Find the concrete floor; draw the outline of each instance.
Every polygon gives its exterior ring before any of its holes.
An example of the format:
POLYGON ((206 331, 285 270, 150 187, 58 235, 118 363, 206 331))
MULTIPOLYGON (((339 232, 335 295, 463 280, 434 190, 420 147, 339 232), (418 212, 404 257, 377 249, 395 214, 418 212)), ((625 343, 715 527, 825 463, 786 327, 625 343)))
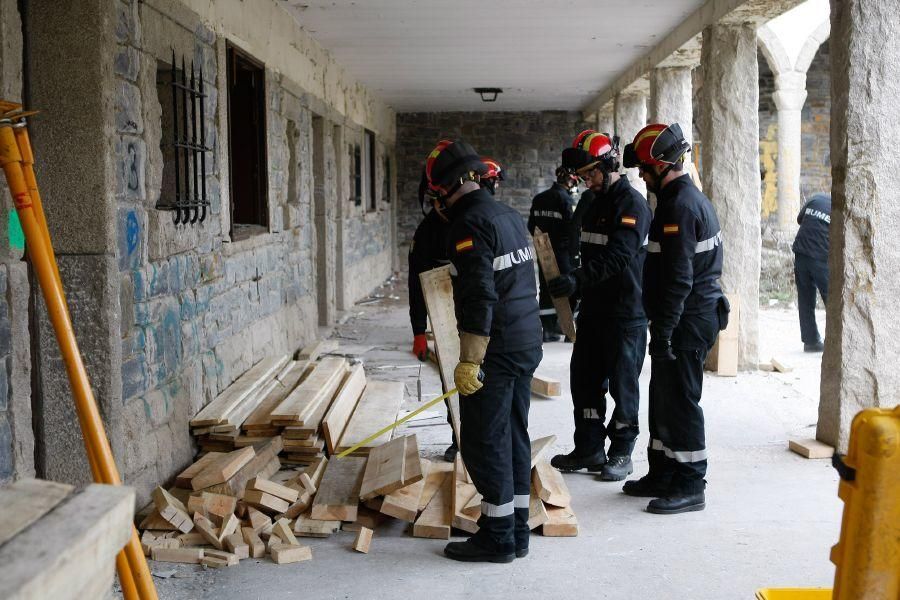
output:
MULTIPOLYGON (((304 539, 313 549, 313 561, 280 567, 266 560, 244 560, 238 567, 206 571, 194 566, 151 563, 159 590, 161 598, 342 598, 361 599, 397 596, 408 598, 635 598, 713 600, 751 598, 758 587, 831 587, 833 574, 828 551, 838 539, 842 506, 837 496, 837 476, 827 461, 809 461, 787 451, 787 437, 813 435, 819 384, 819 355, 803 354, 795 311, 768 308, 761 313, 761 361, 775 356, 796 368, 792 373, 742 373, 736 378, 706 377, 704 395, 710 461, 706 511, 676 516, 657 516, 642 511, 647 501, 623 496, 620 484, 603 483, 586 474, 565 475, 581 527, 577 538, 546 538, 533 534, 530 555, 509 565, 471 565, 449 561, 442 556, 443 541, 411 538, 404 524, 393 520, 378 528, 368 556, 349 550, 355 534, 341 532, 328 539, 304 539)), ((408 381, 406 407, 415 407, 415 368, 394 368, 419 364, 407 353, 411 342, 404 288, 387 286, 378 292, 386 298, 357 308, 333 333, 345 344, 375 347, 363 355, 369 377, 408 381)), ((545 357, 538 371, 563 381, 564 397, 532 400, 531 437, 558 435, 557 450, 569 451, 572 429, 567 370, 571 344, 545 344, 545 357)), ((449 440, 449 427, 440 415, 407 429, 417 434, 424 456, 440 455, 449 440)), ((426 399, 440 392, 436 369, 427 365, 422 371, 426 399)), ((647 471, 644 451, 636 451, 636 476, 647 471)), ((649 378, 649 360, 641 377, 644 399, 649 378)), ((640 426, 646 432, 646 413, 644 409, 640 426)), ((647 446, 644 432, 637 448, 647 446)))

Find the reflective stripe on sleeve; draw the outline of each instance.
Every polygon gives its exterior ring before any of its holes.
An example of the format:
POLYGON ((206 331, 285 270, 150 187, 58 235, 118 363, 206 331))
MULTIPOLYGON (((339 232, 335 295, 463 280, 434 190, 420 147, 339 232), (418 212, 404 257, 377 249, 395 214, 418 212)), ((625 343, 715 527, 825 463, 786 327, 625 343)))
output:
POLYGON ((608 241, 608 236, 603 234, 598 233, 594 233, 583 231, 580 237, 580 241, 585 243, 599 245, 606 245, 608 241))
POLYGON ((546 309, 540 309, 539 311, 539 315, 541 316, 556 315, 557 313, 556 309, 554 308, 548 308, 546 309))
POLYGON ((518 508, 522 508, 527 509, 530 507, 530 495, 526 494, 522 495, 514 495, 514 507, 518 509, 518 508))
POLYGON ((625 429, 630 427, 630 425, 619 421, 615 421, 614 423, 615 425, 615 429, 625 429))
POLYGON ((697 253, 707 252, 712 250, 721 245, 722 240, 720 231, 712 237, 697 243, 695 251, 697 253))
POLYGON ((680 463, 690 463, 702 461, 708 459, 708 453, 706 449, 691 451, 675 451, 665 446, 661 440, 651 439, 650 444, 651 449, 664 452, 666 456, 680 463))
POLYGON ((501 505, 492 504, 482 500, 481 505, 481 511, 483 516, 492 517, 503 517, 513 515, 515 502, 511 501, 501 505))

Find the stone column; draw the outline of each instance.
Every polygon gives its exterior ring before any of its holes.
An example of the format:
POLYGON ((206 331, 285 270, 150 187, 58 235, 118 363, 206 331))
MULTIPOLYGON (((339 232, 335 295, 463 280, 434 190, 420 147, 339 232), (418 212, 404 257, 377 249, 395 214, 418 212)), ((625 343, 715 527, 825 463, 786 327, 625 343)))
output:
POLYGON ((706 28, 703 33, 701 64, 704 84, 700 109, 703 139, 702 180, 705 192, 714 204, 720 222, 724 247, 724 261, 722 283, 724 292, 740 297, 740 322, 739 365, 744 369, 756 367, 758 356, 758 314, 761 247, 758 103, 758 71, 755 27, 749 24, 724 24, 720 23, 706 28))
POLYGON ((660 67, 652 70, 650 77, 650 122, 670 124, 678 122, 688 141, 692 142, 693 118, 692 84, 691 67, 660 67))
POLYGON ((773 96, 777 109, 777 183, 778 213, 779 227, 782 231, 793 231, 797 229, 796 216, 801 206, 800 182, 801 160, 801 112, 807 95, 805 73, 793 71, 776 74, 775 84, 776 88, 773 96))
POLYGON ((611 102, 598 111, 597 116, 597 123, 596 125, 597 131, 604 133, 612 133, 615 131, 614 104, 611 102))
MULTIPOLYGON (((614 114, 615 134, 620 136, 622 148, 627 144, 632 142, 636 134, 647 124, 647 94, 640 91, 633 92, 627 91, 617 93, 614 102, 614 114)), ((634 188, 638 190, 641 194, 646 196, 646 186, 639 176, 637 169, 626 169, 625 171, 634 188)))
POLYGON ((890 407, 897 404, 900 373, 893 364, 900 352, 900 322, 896 315, 897 300, 900 296, 900 237, 900 204, 896 201, 900 182, 896 144, 900 136, 900 121, 893 117, 900 92, 900 21, 895 0, 843 0, 832 2, 831 24, 832 96, 831 127, 832 190, 833 204, 831 231, 830 280, 817 437, 845 453, 852 419, 859 410, 873 406, 890 407))

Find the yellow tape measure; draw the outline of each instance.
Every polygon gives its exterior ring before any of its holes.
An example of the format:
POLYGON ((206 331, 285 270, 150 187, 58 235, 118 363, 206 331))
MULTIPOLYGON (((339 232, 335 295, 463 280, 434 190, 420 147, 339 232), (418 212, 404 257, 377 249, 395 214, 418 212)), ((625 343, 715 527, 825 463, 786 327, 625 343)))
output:
POLYGON ((457 387, 445 393, 428 402, 419 408, 400 419, 376 432, 362 441, 337 454, 337 458, 343 458, 359 448, 378 438, 378 437, 402 424, 418 414, 457 393, 457 387))

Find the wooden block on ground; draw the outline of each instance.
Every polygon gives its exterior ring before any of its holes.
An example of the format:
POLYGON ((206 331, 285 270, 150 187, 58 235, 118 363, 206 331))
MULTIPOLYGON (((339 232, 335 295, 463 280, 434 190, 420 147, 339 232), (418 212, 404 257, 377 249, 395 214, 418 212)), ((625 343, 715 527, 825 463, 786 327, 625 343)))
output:
POLYGON ((312 505, 311 515, 312 519, 351 521, 356 520, 361 485, 366 465, 367 459, 362 457, 348 457, 332 460, 327 465, 312 505))
POLYGON ((293 526, 293 532, 297 535, 303 537, 314 537, 321 538, 328 537, 341 528, 341 522, 334 520, 327 521, 311 519, 308 512, 297 517, 293 526))
POLYGON ((771 359, 771 363, 774 370, 781 373, 788 373, 793 371, 793 367, 788 365, 774 357, 771 359))
POLYGON ((295 502, 299 496, 299 491, 276 483, 264 478, 256 477, 247 482, 247 490, 254 490, 266 493, 291 503, 295 502))
POLYGON ((552 435, 534 440, 531 440, 531 467, 534 468, 537 463, 543 459, 549 449, 556 440, 557 439, 556 435, 552 435))
MULTIPOLYGON (((364 440, 374 432, 394 422, 399 411, 405 392, 405 387, 402 382, 392 381, 369 381, 357 406, 350 419, 340 440, 337 450, 339 452, 347 449, 364 440)), ((383 444, 391 439, 392 432, 388 431, 374 440, 367 443, 357 450, 362 453, 367 453, 373 448, 383 444)))
POLYGON ((573 537, 578 535, 578 524, 576 516, 570 507, 563 507, 547 506, 548 521, 543 524, 542 529, 542 535, 549 537, 573 537))
POLYGON ((356 532, 362 527, 366 527, 374 530, 388 518, 378 510, 364 506, 358 508, 357 516, 355 521, 342 523, 341 530, 356 532))
POLYGON ((198 513, 194 515, 194 522, 195 528, 204 538, 209 544, 220 550, 223 548, 223 541, 220 533, 209 519, 198 513))
POLYGON ((187 533, 193 529, 193 523, 185 505, 161 487, 157 487, 151 494, 155 506, 161 517, 167 521, 177 529, 183 533, 187 533))
POLYGON ((307 511, 311 505, 313 496, 308 491, 304 490, 300 495, 297 501, 292 504, 283 514, 282 516, 292 519, 307 511))
POLYGON ((455 479, 449 471, 441 485, 413 526, 413 536, 435 539, 449 539, 452 520, 451 506, 452 500, 450 495, 455 494, 455 479))
POLYGON ((140 523, 138 527, 143 530, 147 529, 165 531, 177 531, 177 528, 161 517, 158 511, 154 508, 151 513, 146 516, 140 523))
POLYGON ((192 489, 191 480, 205 468, 218 458, 224 453, 214 452, 209 452, 201 457, 175 477, 175 485, 181 488, 192 489))
MULTIPOLYGON (((557 261, 548 235, 536 228, 533 236, 533 241, 538 261, 545 281, 551 281, 560 275, 557 261)), ((552 298, 553 304, 556 310, 560 327, 569 339, 574 342, 576 334, 574 318, 569 298, 552 298)))
POLYGON ((252 460, 256 453, 253 447, 245 447, 228 453, 213 460, 191 479, 191 487, 195 490, 201 490, 208 487, 226 482, 244 466, 252 460))
POLYGON ((268 525, 272 524, 271 518, 257 509, 252 507, 247 507, 247 519, 251 527, 255 531, 259 531, 268 525))
POLYGON ((834 453, 834 448, 817 440, 808 438, 806 439, 797 439, 789 440, 789 449, 794 452, 809 459, 830 459, 834 453))
POLYGON ((413 524, 418 514, 420 500, 424 491, 427 480, 427 475, 431 467, 431 462, 426 459, 421 459, 424 477, 418 481, 385 495, 380 509, 382 513, 413 524))
POLYGON ((738 370, 739 345, 740 299, 736 294, 726 294, 731 308, 728 325, 725 330, 719 332, 717 339, 708 356, 705 366, 708 370, 715 371, 718 376, 736 377, 738 370))
POLYGON ((481 513, 481 508, 482 496, 476 490, 475 494, 466 502, 462 506, 460 512, 465 515, 477 518, 481 513))
POLYGON ((363 526, 357 534, 356 538, 353 545, 353 550, 363 553, 368 553, 373 534, 372 530, 363 526))
POLYGON ((239 559, 234 553, 217 550, 206 550, 200 564, 212 568, 221 568, 235 566, 239 563, 239 559))
POLYGON ((528 525, 530 530, 533 530, 547 522, 550 519, 546 508, 543 502, 539 497, 537 492, 532 484, 530 497, 528 525))
POLYGON ((350 418, 357 405, 366 385, 366 380, 363 365, 358 363, 352 367, 349 374, 338 391, 328 411, 322 420, 322 431, 329 453, 333 455, 350 418))
POLYGON ((296 539, 291 530, 291 525, 289 520, 285 518, 281 518, 274 523, 272 532, 280 538, 282 542, 292 545, 299 545, 299 543, 296 539))
POLYGON ((531 387, 531 391, 536 394, 546 397, 557 397, 561 396, 562 390, 560 381, 548 377, 535 374, 532 379, 531 387))
POLYGON ((233 513, 225 518, 219 532, 220 539, 221 539, 236 532, 240 526, 240 521, 233 513))
POLYGON ((241 527, 241 534, 244 542, 248 547, 248 551, 251 558, 262 558, 265 554, 265 546, 258 534, 252 527, 241 527))
POLYGON ((267 380, 272 378, 288 361, 288 357, 284 356, 264 358, 242 375, 196 415, 190 422, 191 427, 198 427, 221 424, 226 420, 230 412, 234 410, 237 406, 260 388, 267 380))
POLYGON ((480 495, 473 484, 461 481, 455 481, 455 504, 456 510, 451 523, 452 527, 472 534, 477 533, 479 528, 477 522, 481 514, 480 507, 480 495), (473 500, 477 495, 479 498, 479 502, 477 506, 477 512, 474 516, 464 513, 463 510, 467 504, 473 500))
POLYGON ((219 527, 225 518, 234 513, 237 507, 237 498, 229 495, 201 492, 201 493, 190 496, 187 506, 188 513, 192 515, 198 511, 219 527))
POLYGON ((278 564, 285 564, 299 562, 312 559, 312 552, 310 547, 306 546, 283 544, 273 544, 270 549, 272 560, 278 564))
POLYGON ((51 510, 72 493, 74 487, 70 485, 35 479, 22 479, 0 489, 0 545, 12 538, 51 510))
POLYGON ((275 436, 271 442, 255 451, 255 456, 225 482, 209 487, 203 491, 226 494, 240 497, 245 490, 246 482, 257 476, 268 478, 280 469, 278 455, 283 449, 281 436, 275 436))
POLYGON ((316 361, 322 355, 337 350, 339 343, 337 340, 317 340, 312 342, 297 352, 296 359, 299 360, 316 361))
POLYGON ((208 543, 201 533, 197 531, 190 531, 192 532, 180 534, 177 538, 181 543, 181 547, 191 547, 208 545, 208 543))
POLYGON ((161 538, 146 542, 141 540, 141 546, 145 556, 152 556, 152 551, 157 548, 174 549, 181 548, 183 545, 180 539, 174 538, 161 538))
POLYGON ((201 548, 176 548, 154 547, 151 551, 151 558, 156 561, 167 562, 195 564, 199 564, 204 556, 204 550, 201 548))
POLYGON ((288 502, 282 499, 267 493, 256 490, 248 490, 244 493, 243 500, 247 503, 258 509, 271 514, 276 514, 285 512, 290 506, 288 502))
POLYGON ((415 434, 398 438, 374 448, 370 451, 366 469, 360 491, 360 499, 365 500, 390 493, 423 478, 417 443, 415 434))
POLYGON ((532 471, 532 482, 540 498, 548 504, 558 507, 568 507, 571 502, 571 496, 561 473, 550 465, 548 461, 539 461, 532 471))
POLYGON ((239 559, 249 558, 250 554, 249 545, 244 541, 242 533, 234 533, 224 538, 224 544, 227 550, 235 555, 239 559))

